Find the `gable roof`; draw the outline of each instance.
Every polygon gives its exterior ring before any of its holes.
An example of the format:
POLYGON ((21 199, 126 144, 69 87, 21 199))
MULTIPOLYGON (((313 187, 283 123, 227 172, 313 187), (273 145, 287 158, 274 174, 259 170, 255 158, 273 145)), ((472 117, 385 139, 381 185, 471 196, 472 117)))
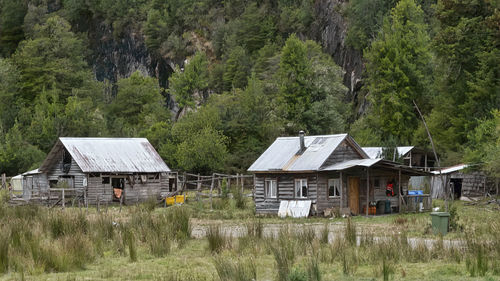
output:
POLYGON ((301 154, 297 154, 300 148, 300 137, 279 137, 267 149, 250 167, 248 171, 254 172, 273 171, 319 171, 327 159, 344 140, 348 141, 359 154, 364 158, 370 158, 348 134, 338 134, 334 135, 304 136, 304 142, 307 149, 301 154))
POLYGON ((73 159, 84 173, 96 172, 117 173, 148 173, 169 172, 170 170, 156 151, 146 138, 59 138, 59 139, 40 167, 41 171, 46 172, 54 162, 58 160, 64 148, 68 151, 73 159))
MULTIPOLYGON (((362 148, 371 159, 381 158, 383 153, 383 148, 385 147, 362 147, 362 148)), ((404 156, 411 151, 414 147, 415 146, 399 146, 401 147, 397 147, 397 151, 400 156, 404 156)))

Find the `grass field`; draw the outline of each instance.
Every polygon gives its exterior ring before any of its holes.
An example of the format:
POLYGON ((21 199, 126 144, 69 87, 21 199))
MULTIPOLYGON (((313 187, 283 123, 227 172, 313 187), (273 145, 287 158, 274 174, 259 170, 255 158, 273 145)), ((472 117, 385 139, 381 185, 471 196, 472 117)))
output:
MULTIPOLYGON (((455 230, 443 238, 431 234, 429 213, 371 217, 337 218, 281 219, 274 217, 255 217, 251 200, 247 198, 243 207, 237 199, 214 199, 214 210, 210 210, 208 202, 202 203, 191 201, 184 205, 165 208, 157 207, 152 202, 123 208, 122 212, 115 206, 99 213, 92 207, 87 211, 76 208, 50 209, 34 206, 10 207, 4 201, 0 206, 0 279, 5 280, 225 280, 337 280, 500 280, 500 210, 497 204, 479 204, 473 207, 457 201, 453 206, 455 230), (228 224, 242 229, 238 237, 222 230, 228 224), (203 238, 197 239, 190 237, 195 228, 205 228, 203 238), (442 239, 459 241, 459 246, 446 246, 442 239), (266 228, 277 225, 277 233, 266 235, 266 228), (420 242, 425 239, 435 241, 432 247, 420 242), (410 237, 415 237, 417 242, 410 243, 410 237), (332 235, 335 230, 340 235, 332 235)), ((439 200, 435 205, 443 205, 439 200)))

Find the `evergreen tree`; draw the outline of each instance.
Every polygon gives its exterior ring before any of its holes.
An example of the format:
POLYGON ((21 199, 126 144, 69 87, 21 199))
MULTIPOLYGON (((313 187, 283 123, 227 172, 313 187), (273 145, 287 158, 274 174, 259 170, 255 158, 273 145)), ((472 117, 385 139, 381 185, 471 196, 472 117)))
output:
POLYGON ((174 73, 169 79, 170 86, 169 93, 173 95, 180 108, 189 107, 195 107, 195 95, 198 95, 198 102, 203 97, 204 91, 207 91, 209 79, 208 68, 208 60, 205 54, 201 52, 197 52, 185 66, 183 71, 177 66, 174 73))
POLYGON ((438 55, 439 61, 437 72, 436 88, 440 94, 434 101, 434 107, 429 119, 429 127, 433 131, 436 142, 450 157, 456 153, 456 161, 460 158, 464 146, 467 142, 467 136, 478 124, 478 120, 490 119, 492 110, 500 106, 498 95, 500 82, 499 75, 499 63, 500 57, 498 52, 500 35, 498 28, 500 21, 500 14, 496 8, 493 1, 481 0, 477 1, 439 0, 436 6, 436 17, 440 23, 438 31, 434 39, 434 47, 438 55))
POLYGON ((419 125, 419 118, 414 108, 413 101, 417 103, 424 113, 429 111, 430 86, 432 75, 432 57, 430 51, 430 43, 426 26, 423 20, 423 13, 420 7, 415 4, 414 0, 401 0, 392 11, 390 17, 385 20, 382 31, 366 53, 367 65, 367 86, 370 95, 369 99, 372 104, 372 113, 378 121, 382 131, 383 140, 393 136, 402 144, 409 144, 413 138, 415 131, 419 125))
POLYGON ((84 56, 86 52, 83 42, 75 34, 70 31, 71 26, 67 21, 58 16, 51 16, 43 25, 35 27, 35 33, 32 38, 26 40, 21 42, 19 47, 13 57, 14 62, 20 71, 21 89, 19 98, 26 102, 32 102, 38 94, 45 90, 56 89, 60 90, 61 97, 61 101, 65 100, 71 93, 73 89, 83 87, 85 83, 93 80, 91 72, 84 60, 84 56))
POLYGON ((165 101, 163 97, 160 93, 160 89, 156 79, 149 77, 145 77, 136 71, 128 78, 120 79, 117 83, 118 92, 116 97, 108 107, 108 119, 110 122, 109 130, 115 135, 120 136, 131 136, 138 135, 141 130, 144 130, 156 123, 169 118, 169 115, 164 106, 165 101))
POLYGON ((9 0, 1 0, 0 3, 0 56, 6 57, 13 53, 16 49, 19 42, 24 39, 24 35, 23 26, 24 18, 27 11, 27 1, 9 0))

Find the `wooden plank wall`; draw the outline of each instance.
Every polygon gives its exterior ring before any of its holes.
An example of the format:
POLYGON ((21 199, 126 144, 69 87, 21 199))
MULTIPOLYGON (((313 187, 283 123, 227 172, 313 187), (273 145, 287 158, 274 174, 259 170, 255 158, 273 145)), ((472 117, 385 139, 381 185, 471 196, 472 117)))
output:
POLYGON ((351 146, 345 139, 334 151, 327 159, 323 165, 322 166, 322 167, 326 167, 331 165, 337 163, 349 160, 358 159, 362 159, 362 158, 351 146))
POLYGON ((82 171, 75 161, 76 160, 72 159, 70 169, 68 173, 64 173, 61 168, 62 166, 62 156, 61 159, 57 161, 57 163, 51 167, 51 168, 47 173, 47 179, 48 181, 55 180, 59 180, 60 175, 61 176, 74 176, 74 187, 77 188, 82 188, 83 186, 83 179, 87 176, 82 171))
POLYGON ((255 179, 255 195, 256 213, 277 213, 280 205, 280 200, 312 200, 314 205, 316 205, 317 193, 317 178, 316 173, 298 174, 291 174, 288 173, 284 174, 256 174, 255 179), (308 198, 304 199, 300 198, 295 198, 294 191, 295 179, 301 179, 306 178, 308 182, 308 198), (277 190, 278 188, 277 199, 265 198, 264 189, 264 185, 265 179, 277 179, 277 190))
POLYGON ((341 193, 341 197, 329 198, 328 193, 328 179, 333 178, 339 178, 341 173, 326 173, 322 174, 319 174, 318 179, 318 190, 317 207, 317 211, 319 214, 323 213, 325 209, 330 208, 341 208, 341 201, 343 201, 343 207, 347 207, 347 177, 343 176, 342 182, 343 181, 341 193))
POLYGON ((459 172, 451 174, 451 178, 462 178, 462 195, 465 196, 477 197, 485 195, 485 191, 488 191, 493 188, 493 181, 488 181, 486 176, 479 172, 470 172, 466 173, 459 172))
POLYGON ((134 175, 135 179, 135 183, 132 185, 127 181, 125 185, 125 198, 125 203, 129 204, 138 202, 142 202, 147 200, 151 198, 159 199, 163 184, 162 183, 162 178, 157 174, 147 174, 147 181, 143 183, 138 175, 134 175))
POLYGON ((129 175, 110 175, 102 174, 97 177, 88 177, 87 195, 89 204, 93 205, 97 204, 97 199, 99 198, 100 203, 111 203, 113 200, 113 189, 111 183, 112 182, 111 178, 125 178, 124 199, 126 204, 131 204, 139 202, 143 202, 151 198, 159 199, 162 188, 165 189, 165 185, 168 185, 168 177, 164 177, 157 174, 146 174, 147 178, 146 182, 142 182, 140 175, 134 175, 134 183, 132 186, 128 179, 129 175), (103 184, 102 177, 110 177, 109 184, 103 184))

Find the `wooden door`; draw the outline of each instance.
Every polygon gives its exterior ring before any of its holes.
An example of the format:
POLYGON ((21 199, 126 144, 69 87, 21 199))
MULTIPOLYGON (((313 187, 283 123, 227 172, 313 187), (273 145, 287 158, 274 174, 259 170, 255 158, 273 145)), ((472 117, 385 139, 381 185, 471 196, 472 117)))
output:
POLYGON ((359 214, 359 192, 360 178, 358 177, 349 177, 348 180, 348 184, 349 202, 349 206, 351 213, 355 214, 359 214))

